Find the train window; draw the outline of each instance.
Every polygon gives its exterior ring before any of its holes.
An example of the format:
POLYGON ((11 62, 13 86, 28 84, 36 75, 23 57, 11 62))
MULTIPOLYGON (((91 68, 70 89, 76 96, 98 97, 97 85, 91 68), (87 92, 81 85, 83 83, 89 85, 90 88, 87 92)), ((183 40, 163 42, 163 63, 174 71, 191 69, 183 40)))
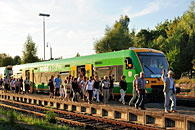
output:
POLYGON ((119 82, 121 78, 120 78, 123 74, 123 66, 121 65, 117 65, 119 66, 109 66, 99 67, 95 67, 94 70, 95 75, 96 75, 100 76, 98 77, 102 79, 105 75, 109 76, 113 76, 114 75, 115 82, 119 82))
POLYGON ((95 63, 96 65, 101 64, 102 64, 102 61, 96 61, 95 63))
POLYGON ((69 76, 70 72, 71 71, 62 71, 64 72, 60 72, 60 77, 63 82, 66 78, 67 77, 69 76))
POLYGON ((70 67, 70 64, 66 65, 64 66, 66 67, 70 67))
POLYGON ((41 73, 35 73, 34 76, 35 83, 41 83, 41 73))
POLYGON ((47 74, 43 72, 42 74, 41 72, 41 82, 43 83, 47 83, 47 74))
POLYGON ((64 71, 59 73, 61 74, 59 75, 69 75, 70 73, 70 71, 64 71))
POLYGON ((131 58, 130 57, 126 57, 124 62, 125 62, 126 69, 133 69, 133 63, 131 58))

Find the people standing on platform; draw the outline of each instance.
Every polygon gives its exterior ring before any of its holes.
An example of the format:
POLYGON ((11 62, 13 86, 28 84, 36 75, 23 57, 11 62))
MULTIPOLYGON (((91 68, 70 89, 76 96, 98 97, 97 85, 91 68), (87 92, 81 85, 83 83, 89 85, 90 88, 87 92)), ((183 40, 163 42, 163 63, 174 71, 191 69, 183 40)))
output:
POLYGON ((73 97, 73 101, 78 102, 77 94, 78 90, 78 87, 77 78, 74 78, 73 82, 72 83, 73 97))
POLYGON ((81 82, 81 90, 83 97, 83 101, 85 101, 86 92, 85 87, 87 81, 87 77, 85 76, 83 80, 81 82))
POLYGON ((145 95, 147 92, 146 87, 146 83, 145 79, 144 72, 141 72, 140 75, 140 79, 139 77, 136 83, 136 90, 138 94, 138 98, 135 104, 135 108, 138 109, 139 107, 143 110, 146 110, 145 105, 145 95))
POLYGON ((9 88, 8 89, 9 84, 9 80, 7 76, 6 75, 3 82, 4 86, 4 92, 6 93, 7 92, 9 88))
POLYGON ((110 84, 109 91, 110 96, 108 96, 112 98, 113 101, 114 99, 114 75, 110 76, 109 75, 109 80, 110 84))
POLYGON ((19 92, 22 93, 23 93, 23 80, 22 76, 19 80, 20 85, 19 88, 19 92))
POLYGON ((25 93, 29 93, 30 85, 29 77, 26 77, 25 81, 24 79, 25 87, 25 93))
POLYGON ((54 83, 55 81, 55 99, 57 95, 58 96, 59 96, 61 83, 60 75, 58 75, 56 79, 55 77, 54 83))
POLYGON ((134 76, 135 80, 133 80, 133 97, 131 99, 129 103, 129 106, 131 106, 134 102, 136 100, 138 93, 137 95, 136 87, 136 83, 138 79, 138 74, 135 74, 134 76))
POLYGON ((80 95, 81 100, 83 97, 81 87, 81 81, 83 80, 83 76, 81 74, 80 72, 77 80, 78 86, 78 92, 80 95))
POLYGON ((15 89, 14 82, 15 82, 15 78, 12 78, 11 83, 11 90, 14 94, 15 89))
POLYGON ((165 100, 164 104, 165 110, 166 113, 175 112, 176 112, 176 98, 175 96, 176 92, 176 88, 174 84, 173 77, 172 79, 173 73, 173 71, 169 70, 167 74, 168 74, 168 77, 165 77, 165 70, 163 70, 163 74, 162 74, 161 78, 164 83, 164 89, 163 89, 165 100), (170 112, 169 110, 169 104, 170 100, 172 101, 171 108, 170 112))
POLYGON ((0 82, 0 88, 3 88, 3 79, 1 77, 0 82))
POLYGON ((119 84, 121 97, 119 100, 121 102, 123 102, 121 103, 125 105, 125 97, 127 86, 126 79, 125 81, 125 77, 123 74, 121 77, 121 80, 119 84))
POLYGON ((90 76, 88 81, 86 82, 85 89, 87 92, 88 105, 89 104, 93 103, 92 102, 93 86, 93 83, 92 76, 90 76))
POLYGON ((96 97, 96 102, 100 103, 98 102, 100 102, 99 98, 100 88, 100 82, 98 77, 96 74, 95 79, 93 85, 94 90, 94 94, 93 97, 97 96, 96 97))
POLYGON ((60 99, 63 100, 64 98, 64 85, 61 85, 60 88, 60 99))
POLYGON ((70 101, 70 99, 71 87, 69 78, 67 77, 65 81, 64 82, 65 96, 65 100, 70 101))
POLYGON ((18 79, 20 78, 16 79, 15 84, 15 93, 18 94, 19 93, 20 85, 20 79, 18 79))
POLYGON ((107 104, 108 103, 109 95, 109 90, 110 82, 108 81, 108 77, 106 76, 104 76, 104 80, 103 78, 101 85, 103 89, 103 93, 104 103, 107 104))
POLYGON ((54 77, 53 74, 49 80, 48 85, 50 92, 50 98, 53 98, 54 96, 54 77))
POLYGON ((70 79, 70 80, 71 85, 73 81, 74 83, 74 77, 73 75, 70 79))

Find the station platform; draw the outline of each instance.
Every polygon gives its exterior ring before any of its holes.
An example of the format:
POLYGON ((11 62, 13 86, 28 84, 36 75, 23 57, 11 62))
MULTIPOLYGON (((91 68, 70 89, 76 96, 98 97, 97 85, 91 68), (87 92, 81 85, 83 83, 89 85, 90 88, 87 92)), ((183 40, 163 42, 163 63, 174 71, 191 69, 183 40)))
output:
POLYGON ((117 120, 119 120, 131 122, 137 124, 147 125, 160 128, 171 129, 191 130, 195 130, 195 106, 191 107, 177 106, 177 112, 175 113, 165 113, 164 110, 163 103, 147 103, 146 106, 146 110, 142 110, 131 107, 127 105, 123 105, 119 102, 115 101, 111 101, 107 104, 93 102, 92 104, 88 104, 87 102, 80 101, 78 102, 66 101, 58 99, 49 98, 49 96, 47 95, 35 94, 14 94, 10 92, 6 93, 2 93, 1 89, 0 92, 0 100, 11 100, 21 102, 49 107, 78 113, 89 114, 95 116, 117 120))

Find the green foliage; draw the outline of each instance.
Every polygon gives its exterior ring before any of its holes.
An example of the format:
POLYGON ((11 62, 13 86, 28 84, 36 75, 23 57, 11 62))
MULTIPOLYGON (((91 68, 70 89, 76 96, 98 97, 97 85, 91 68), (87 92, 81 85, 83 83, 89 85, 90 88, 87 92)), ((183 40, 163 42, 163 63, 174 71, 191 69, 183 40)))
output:
POLYGON ((128 25, 130 21, 128 16, 121 16, 120 20, 115 22, 113 28, 106 27, 105 32, 105 36, 101 39, 96 41, 94 45, 94 50, 95 48, 96 53, 115 51, 123 49, 126 49, 131 46, 142 48, 151 48, 163 51, 165 54, 169 63, 169 68, 174 71, 175 75, 174 74, 175 78, 179 78, 183 72, 189 72, 192 79, 192 70, 195 69, 195 32, 195 1, 192 1, 190 6, 188 10, 182 15, 184 16, 174 18, 174 20, 166 20, 157 25, 154 30, 146 29, 142 29, 136 34, 134 29, 129 33, 128 25))
POLYGON ((192 62, 193 66, 193 70, 195 70, 195 60, 194 58, 192 62))
POLYGON ((15 65, 20 64, 21 64, 21 60, 20 56, 15 56, 13 59, 13 61, 15 65))
POLYGON ((46 121, 50 123, 56 123, 56 114, 52 111, 47 111, 46 114, 46 121))
POLYGON ((132 40, 129 34, 129 29, 128 27, 130 20, 128 17, 128 16, 123 17, 122 15, 120 19, 120 20, 115 22, 114 26, 111 28, 107 26, 105 30, 105 35, 102 39, 98 40, 95 41, 94 48, 97 54, 98 53, 102 53, 107 52, 116 51, 129 48, 131 45, 132 47, 132 40))
POLYGON ((2 66, 13 65, 14 63, 13 58, 10 56, 4 53, 0 54, 0 64, 1 68, 2 66))
POLYGON ((75 57, 80 57, 80 54, 78 52, 75 57))
POLYGON ((19 112, 16 112, 12 110, 7 110, 9 111, 2 109, 0 106, 0 114, 5 115, 2 117, 0 117, 0 130, 3 129, 1 130, 14 129, 21 130, 21 129, 25 130, 28 128, 23 125, 23 123, 21 126, 21 123, 18 124, 16 120, 20 121, 21 122, 26 122, 24 123, 31 126, 31 127, 27 129, 37 129, 54 130, 77 130, 77 128, 73 128, 65 125, 53 124, 49 123, 45 120, 43 119, 37 118, 34 116, 26 115, 19 112), (11 122, 5 118, 7 116, 11 117, 15 117, 14 120, 15 121, 16 121, 14 124, 9 125, 7 124, 11 122))
POLYGON ((17 118, 16 113, 15 111, 11 110, 7 112, 7 117, 9 118, 9 122, 10 124, 14 124, 17 118))
POLYGON ((24 43, 23 58, 22 56, 23 60, 23 63, 30 63, 40 61, 38 57, 36 56, 37 54, 37 48, 34 42, 33 41, 31 36, 29 35, 28 34, 26 42, 24 43))

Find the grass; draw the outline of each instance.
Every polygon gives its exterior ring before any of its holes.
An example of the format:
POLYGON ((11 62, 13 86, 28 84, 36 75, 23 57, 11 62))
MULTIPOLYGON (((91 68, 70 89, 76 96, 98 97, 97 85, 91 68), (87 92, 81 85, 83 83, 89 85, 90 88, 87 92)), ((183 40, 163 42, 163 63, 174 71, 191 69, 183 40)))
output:
MULTIPOLYGON (((0 117, 0 129, 9 129, 10 125, 5 125, 7 124, 11 124, 11 128, 15 130, 16 129, 21 129, 25 130, 25 129, 24 125, 19 124, 18 122, 22 122, 26 123, 26 125, 30 126, 37 129, 52 130, 76 130, 80 128, 73 128, 68 126, 55 124, 51 123, 49 123, 49 121, 42 118, 38 118, 33 116, 24 114, 20 112, 18 112, 11 110, 5 110, 1 108, 0 109, 0 114, 6 116, 4 117, 0 117)), ((53 119, 53 117, 56 116, 52 113, 47 114, 53 119)))

